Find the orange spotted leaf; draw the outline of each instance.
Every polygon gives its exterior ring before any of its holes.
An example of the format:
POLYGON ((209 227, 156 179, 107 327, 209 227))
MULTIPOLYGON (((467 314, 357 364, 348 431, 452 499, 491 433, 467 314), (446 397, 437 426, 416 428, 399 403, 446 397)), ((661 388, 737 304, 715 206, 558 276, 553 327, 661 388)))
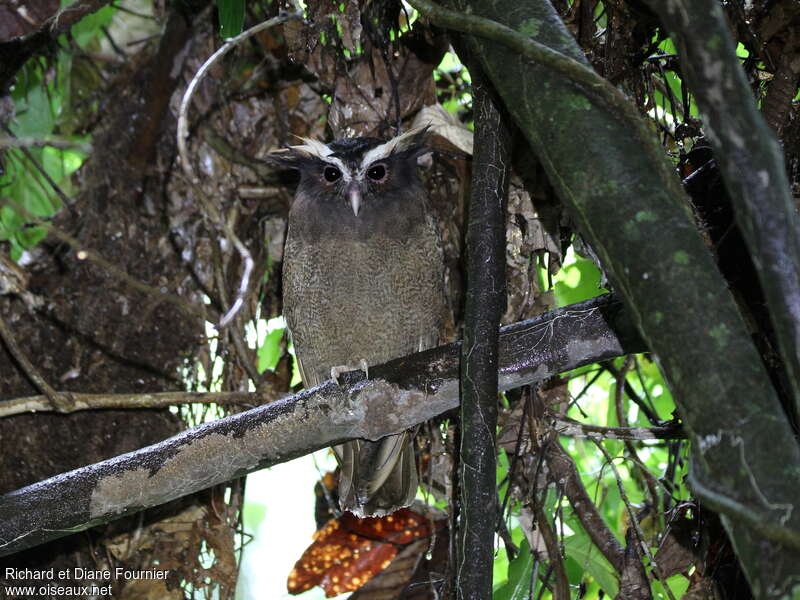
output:
POLYGON ((306 550, 289 575, 287 587, 290 594, 299 594, 317 585, 323 588, 328 598, 342 593, 356 590, 388 566, 402 548, 422 538, 430 537, 431 531, 428 520, 407 507, 389 515, 378 518, 358 518, 346 511, 339 519, 332 519, 321 529, 314 534, 314 541, 306 550))

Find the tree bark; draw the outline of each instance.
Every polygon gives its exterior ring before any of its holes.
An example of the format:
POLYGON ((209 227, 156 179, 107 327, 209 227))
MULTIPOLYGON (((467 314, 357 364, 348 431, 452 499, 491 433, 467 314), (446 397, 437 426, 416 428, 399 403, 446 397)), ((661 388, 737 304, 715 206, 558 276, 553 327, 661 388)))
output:
POLYGON ((678 48, 684 75, 698 103, 707 135, 710 140, 728 192, 735 208, 736 222, 743 234, 757 271, 767 302, 778 345, 794 395, 793 417, 796 427, 800 416, 800 242, 796 209, 784 164, 783 153, 774 134, 757 108, 747 79, 736 54, 736 46, 728 29, 721 6, 714 0, 645 0, 664 21, 678 48))
MULTIPOLYGON (((772 586, 751 579, 757 597, 780 597, 800 563, 800 552, 790 547, 800 531, 800 512, 793 510, 800 487, 800 453, 778 399, 735 304, 695 226, 688 204, 657 141, 630 134, 642 129, 604 98, 599 100, 592 86, 580 85, 501 46, 468 37, 471 48, 547 172, 548 177, 604 265, 609 278, 624 299, 649 347, 656 353, 693 443, 691 481, 699 498, 729 515, 725 523, 748 573, 769 573, 772 586)), ((543 0, 472 2, 468 0, 452 0, 463 13, 488 17, 536 40, 587 66, 587 61, 551 5, 543 0)))
POLYGON ((471 197, 468 215, 467 242, 467 286, 464 325, 464 341, 461 353, 461 438, 459 462, 460 506, 456 576, 456 592, 459 599, 480 599, 491 597, 496 521, 496 460, 498 333, 506 302, 505 266, 505 219, 510 171, 511 135, 507 118, 501 111, 490 84, 482 78, 479 68, 470 68, 476 118, 471 197))

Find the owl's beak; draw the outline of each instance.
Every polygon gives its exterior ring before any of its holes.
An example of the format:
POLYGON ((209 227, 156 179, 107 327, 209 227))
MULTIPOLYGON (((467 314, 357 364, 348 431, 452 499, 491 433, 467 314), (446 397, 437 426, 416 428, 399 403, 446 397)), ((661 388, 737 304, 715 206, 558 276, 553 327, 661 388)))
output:
POLYGON ((357 218, 359 211, 362 198, 361 193, 360 187, 356 181, 351 181, 348 185, 346 189, 346 194, 352 208, 354 214, 357 218))

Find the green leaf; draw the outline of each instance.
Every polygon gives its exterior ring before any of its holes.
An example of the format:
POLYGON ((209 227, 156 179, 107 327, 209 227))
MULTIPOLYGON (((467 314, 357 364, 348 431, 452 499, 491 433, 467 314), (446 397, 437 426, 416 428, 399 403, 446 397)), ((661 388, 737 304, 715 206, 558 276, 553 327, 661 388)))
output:
POLYGON ((242 32, 244 22, 245 10, 245 0, 217 0, 217 5, 220 28, 220 34, 221 38, 225 39, 234 37, 242 32))
POLYGON ((509 562, 505 551, 501 551, 496 554, 493 563, 493 594, 506 586, 507 582, 509 562))
POLYGON ((47 230, 38 226, 34 226, 21 229, 18 234, 17 238, 21 246, 28 249, 33 247, 46 237, 47 233, 47 230))
POLYGON ((652 595, 655 600, 666 600, 671 597, 674 598, 682 598, 688 589, 689 584, 689 580, 681 574, 677 574, 666 580, 666 584, 670 588, 672 595, 667 594, 664 588, 658 580, 654 580, 651 585, 652 595))
POLYGON ((109 25, 116 11, 112 6, 105 6, 99 10, 84 17, 71 28, 71 34, 75 40, 82 49, 86 49, 99 37, 104 35, 101 28, 109 25))
POLYGON ((576 531, 575 535, 566 538, 564 544, 567 555, 577 562, 598 584, 608 596, 615 597, 618 592, 618 582, 615 571, 611 565, 594 545, 589 537, 580 526, 570 523, 570 527, 576 531))
POLYGON ((265 519, 267 511, 267 505, 252 500, 248 500, 244 505, 244 516, 243 520, 245 524, 245 530, 252 534, 256 533, 260 525, 265 519))
MULTIPOLYGON (((38 138, 47 136, 53 132, 55 120, 55 114, 43 84, 36 82, 18 98, 16 98, 16 116, 10 127, 15 135, 19 137, 31 137, 38 138)), ((31 73, 35 82, 36 73, 31 73)))
POLYGON ((575 303, 599 296, 607 291, 599 286, 601 277, 600 272, 591 261, 574 255, 574 262, 565 264, 562 268, 554 277, 554 289, 556 301, 559 307, 575 303))
POLYGON ((534 563, 534 558, 530 550, 527 540, 523 540, 519 555, 509 564, 508 571, 508 581, 501 587, 494 591, 493 596, 493 600, 527 600, 530 595, 531 579, 534 563))
POLYGON ((262 373, 266 370, 273 370, 276 366, 280 358, 281 348, 281 341, 285 331, 284 327, 274 330, 268 334, 263 343, 256 353, 258 358, 257 367, 258 372, 262 373))

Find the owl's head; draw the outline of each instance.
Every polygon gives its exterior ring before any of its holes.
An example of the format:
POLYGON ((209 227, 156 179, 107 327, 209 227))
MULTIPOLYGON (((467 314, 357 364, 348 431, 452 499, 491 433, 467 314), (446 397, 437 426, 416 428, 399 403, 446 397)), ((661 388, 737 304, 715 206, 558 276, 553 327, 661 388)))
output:
POLYGON ((368 137, 346 138, 326 144, 313 139, 301 138, 304 143, 270 153, 267 160, 277 167, 299 170, 301 178, 298 192, 348 204, 356 218, 364 207, 378 205, 380 201, 406 191, 419 189, 419 180, 416 170, 417 158, 429 150, 425 144, 428 127, 411 130, 390 140, 383 140, 368 137))

